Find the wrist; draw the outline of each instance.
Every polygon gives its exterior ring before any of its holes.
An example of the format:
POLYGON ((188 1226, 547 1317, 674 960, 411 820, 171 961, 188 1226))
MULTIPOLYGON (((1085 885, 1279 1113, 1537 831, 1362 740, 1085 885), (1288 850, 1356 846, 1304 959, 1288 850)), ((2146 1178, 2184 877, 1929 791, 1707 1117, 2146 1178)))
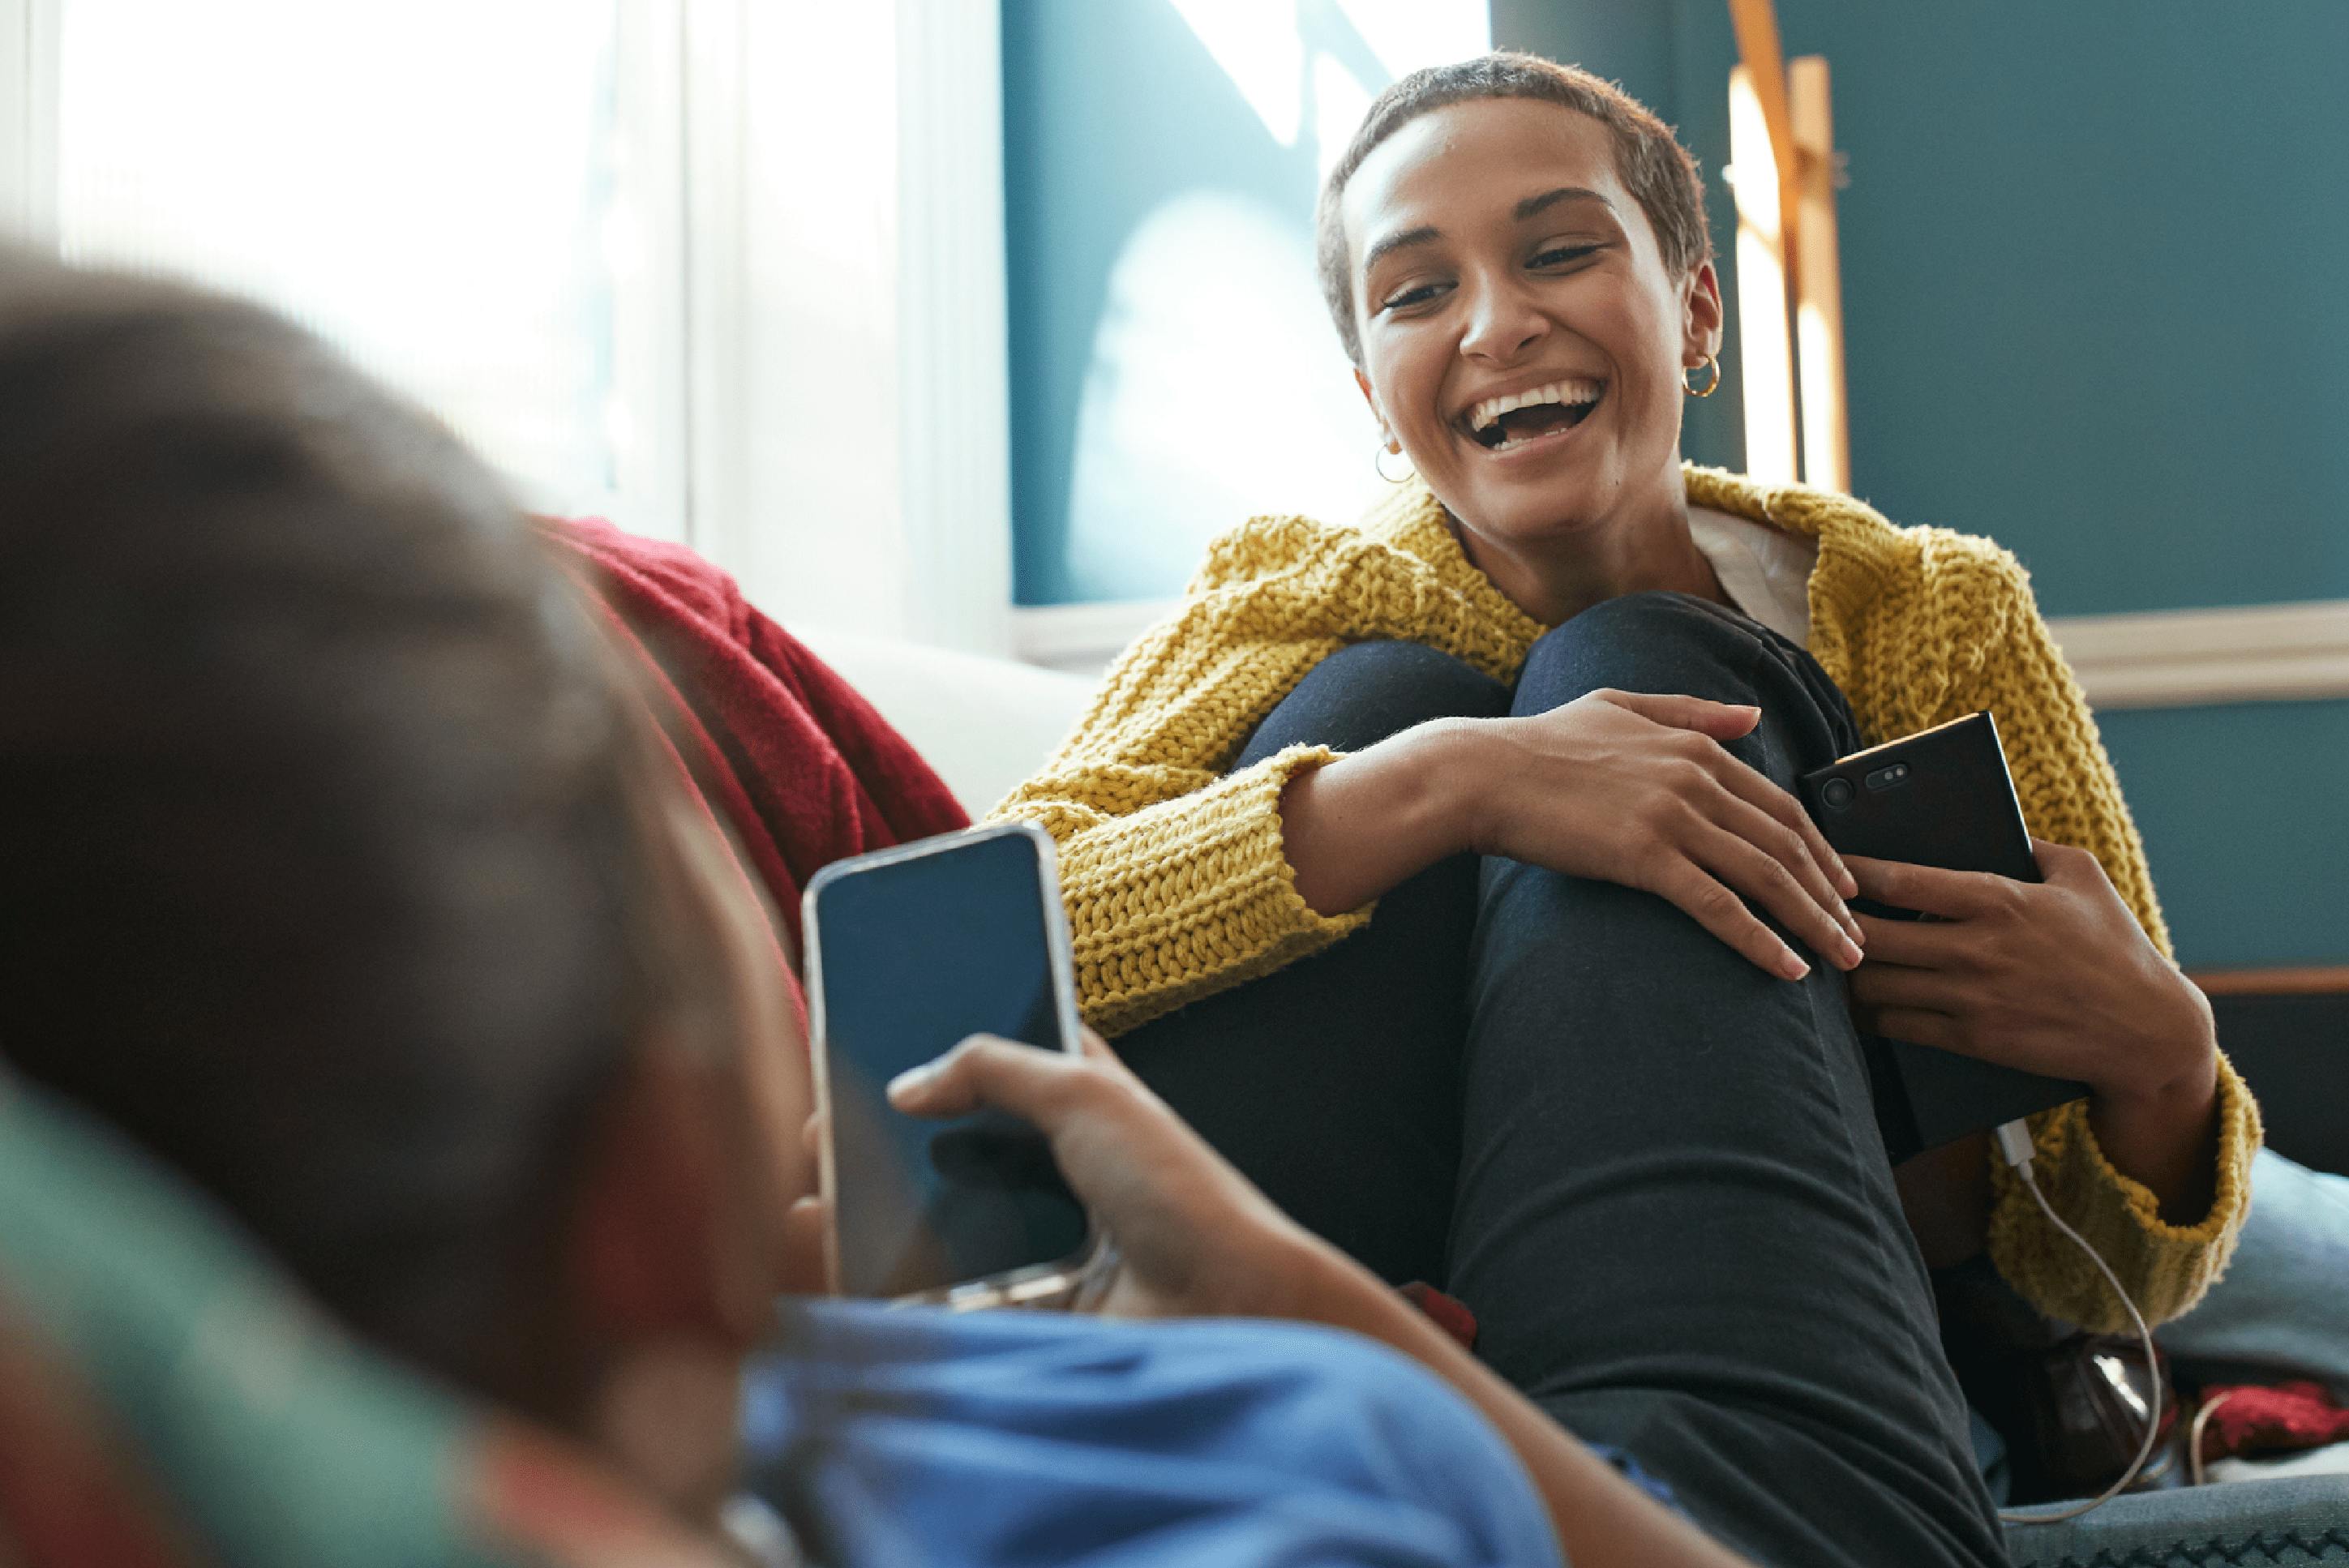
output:
POLYGON ((1427 782, 1433 813, 1447 853, 1488 853, 1495 838, 1495 779, 1499 777, 1491 761, 1496 720, 1454 718, 1431 721, 1409 732, 1412 744, 1423 749, 1420 774, 1427 782))
POLYGON ((2127 1106, 2199 1107, 2216 1094, 2217 1050, 2214 1016, 2208 997, 2180 972, 2165 963, 2158 976, 2160 1002, 2146 1014, 2148 1025, 2132 1051, 2127 1073, 2093 1086, 2099 1099, 2127 1106))

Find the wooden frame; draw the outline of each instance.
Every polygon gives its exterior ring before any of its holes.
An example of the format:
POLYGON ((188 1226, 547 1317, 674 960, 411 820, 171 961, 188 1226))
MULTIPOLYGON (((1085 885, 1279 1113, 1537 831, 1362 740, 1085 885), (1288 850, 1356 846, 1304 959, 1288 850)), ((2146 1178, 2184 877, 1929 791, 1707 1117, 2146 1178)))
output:
POLYGON ((2291 967, 2189 971, 2189 977, 2210 996, 2270 996, 2335 995, 2349 994, 2349 966, 2291 967))
POLYGON ((1728 0, 1742 61, 1730 75, 1731 165, 1728 173, 1740 216, 1734 242, 1747 470, 1764 482, 1804 481, 1845 492, 1850 484, 1843 335, 1829 69, 1822 56, 1784 61, 1772 0, 1728 0))

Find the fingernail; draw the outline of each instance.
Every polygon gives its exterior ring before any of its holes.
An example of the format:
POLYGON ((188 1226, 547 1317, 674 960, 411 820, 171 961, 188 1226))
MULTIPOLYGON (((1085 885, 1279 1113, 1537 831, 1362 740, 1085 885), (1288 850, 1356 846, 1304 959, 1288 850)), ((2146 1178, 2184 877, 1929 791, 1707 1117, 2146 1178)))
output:
POLYGON ((1844 945, 1844 957, 1843 967, 1847 970, 1857 968, 1864 960, 1864 953, 1857 943, 1847 940, 1844 945))
POLYGON ((1839 878, 1838 890, 1847 898, 1857 896, 1859 890, 1856 878, 1839 860, 1836 868, 1839 878))
POLYGON ((909 1068, 892 1078, 886 1087, 885 1093, 888 1099, 895 1100, 904 1095, 917 1092, 937 1076, 938 1065, 934 1061, 909 1068))
POLYGON ((1789 950, 1784 954, 1780 963, 1780 971, 1789 981, 1798 981, 1806 977, 1809 972, 1809 965, 1795 954, 1789 950))

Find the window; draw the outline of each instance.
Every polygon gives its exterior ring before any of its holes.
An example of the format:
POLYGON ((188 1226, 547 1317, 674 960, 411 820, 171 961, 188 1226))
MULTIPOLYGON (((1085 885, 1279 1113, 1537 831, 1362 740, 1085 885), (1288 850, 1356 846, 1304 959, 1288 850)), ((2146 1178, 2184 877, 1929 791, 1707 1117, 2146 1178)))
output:
POLYGON ((523 501, 546 511, 602 512, 636 531, 684 540, 736 574, 751 601, 785 621, 1002 654, 1010 648, 1009 531, 997 0, 0 0, 0 229, 20 228, 67 255, 188 275, 286 309, 432 409, 511 475, 523 501))
POLYGON ((662 46, 659 8, 636 0, 423 0, 358 4, 347 0, 51 0, 56 26, 51 230, 63 255, 188 276, 267 300, 335 342, 361 364, 424 403, 511 475, 525 502, 551 510, 605 512, 641 532, 684 536, 683 370, 677 48, 662 46))

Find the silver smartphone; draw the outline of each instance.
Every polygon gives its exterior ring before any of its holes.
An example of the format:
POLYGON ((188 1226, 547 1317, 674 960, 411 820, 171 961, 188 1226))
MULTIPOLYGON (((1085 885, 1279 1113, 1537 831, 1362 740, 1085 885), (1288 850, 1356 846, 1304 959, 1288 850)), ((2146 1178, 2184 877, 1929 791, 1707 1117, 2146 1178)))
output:
POLYGON ((1045 1050, 1077 1052, 1081 1037, 1069 941, 1050 837, 1030 824, 1002 824, 940 837, 829 865, 804 893, 804 950, 821 1140, 820 1177, 830 1216, 825 1252, 830 1286, 838 1295, 967 1306, 1065 1305, 1081 1288, 1097 1249, 1088 1214, 1062 1179, 1045 1139, 1026 1122, 994 1110, 943 1122, 905 1116, 886 1104, 885 1087, 900 1072, 935 1058, 971 1034, 990 1034, 1045 1050))

